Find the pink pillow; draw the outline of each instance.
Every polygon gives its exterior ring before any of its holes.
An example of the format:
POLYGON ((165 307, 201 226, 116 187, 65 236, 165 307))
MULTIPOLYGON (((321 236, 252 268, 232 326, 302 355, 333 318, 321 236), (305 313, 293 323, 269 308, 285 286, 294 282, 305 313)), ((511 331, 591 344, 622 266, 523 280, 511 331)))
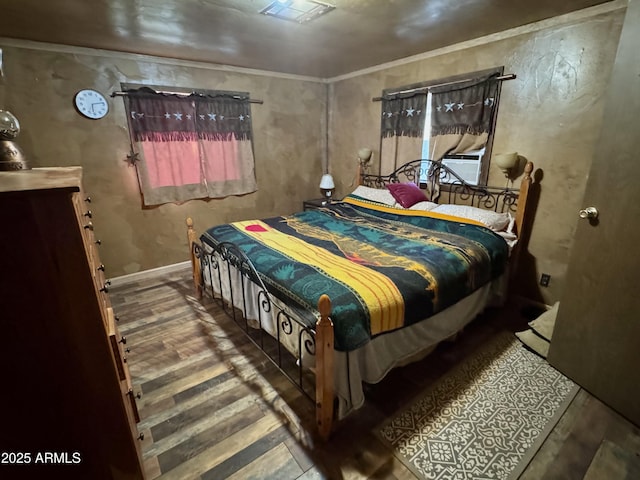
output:
POLYGON ((411 183, 392 183, 386 186, 397 202, 405 208, 409 208, 415 204, 422 201, 428 201, 428 199, 424 192, 415 184, 411 183))

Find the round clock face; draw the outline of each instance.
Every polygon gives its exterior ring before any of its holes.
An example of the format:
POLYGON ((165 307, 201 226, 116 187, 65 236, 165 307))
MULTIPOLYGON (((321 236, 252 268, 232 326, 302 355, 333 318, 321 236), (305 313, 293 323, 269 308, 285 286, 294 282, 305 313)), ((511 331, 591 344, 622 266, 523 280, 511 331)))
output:
POLYGON ((79 113, 90 119, 98 119, 103 117, 108 113, 109 107, 106 99, 100 92, 90 89, 85 89, 79 91, 75 96, 74 103, 79 113))

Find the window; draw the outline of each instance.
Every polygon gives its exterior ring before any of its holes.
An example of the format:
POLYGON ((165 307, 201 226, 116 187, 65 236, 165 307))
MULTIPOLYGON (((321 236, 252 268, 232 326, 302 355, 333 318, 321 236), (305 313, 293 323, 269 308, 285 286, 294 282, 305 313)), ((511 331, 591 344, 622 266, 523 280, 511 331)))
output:
MULTIPOLYGON (((485 146, 478 150, 466 152, 463 154, 446 154, 442 159, 442 163, 458 174, 465 182, 473 185, 477 185, 481 183, 483 161, 487 147, 485 146)), ((422 142, 422 151, 421 158, 426 159, 431 158, 430 142, 431 136, 431 106, 432 100, 430 92, 426 101, 427 105, 426 109, 425 124, 422 142)), ((421 169, 420 176, 420 183, 427 183, 427 174, 431 165, 431 161, 425 160, 421 169)), ((454 179, 445 179, 442 183, 448 183, 454 179)))
MULTIPOLYGON (((441 161, 452 169, 464 180, 474 184, 486 184, 498 104, 501 81, 496 78, 504 72, 501 67, 383 91, 383 115, 381 149, 381 169, 390 170, 412 159, 419 158, 441 161), (419 139, 407 138, 416 136, 416 121, 418 116, 423 123, 419 139)), ((425 160, 423 172, 425 182, 430 162, 425 160)))
POLYGON ((216 198, 249 193, 256 190, 251 133, 251 116, 248 94, 237 92, 208 92, 185 94, 170 92, 168 87, 160 87, 162 93, 147 87, 131 89, 123 85, 126 94, 125 101, 132 144, 130 158, 138 160, 135 164, 144 204, 149 205, 184 201, 197 198, 216 198))

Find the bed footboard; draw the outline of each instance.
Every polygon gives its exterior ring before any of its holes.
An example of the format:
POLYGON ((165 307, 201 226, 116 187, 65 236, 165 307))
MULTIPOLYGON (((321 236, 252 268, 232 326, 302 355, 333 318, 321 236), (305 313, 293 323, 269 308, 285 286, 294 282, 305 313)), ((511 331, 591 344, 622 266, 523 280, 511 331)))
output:
POLYGON ((216 301, 230 318, 238 324, 252 343, 259 348, 276 367, 310 400, 315 404, 318 435, 326 441, 331 433, 334 414, 334 335, 333 324, 330 318, 331 304, 328 295, 321 295, 318 304, 319 319, 306 322, 273 298, 267 289, 252 263, 241 250, 231 243, 222 243, 213 248, 205 248, 198 242, 192 218, 186 221, 195 292, 199 299, 204 294, 216 301), (315 381, 309 381, 308 358, 314 358, 315 381))

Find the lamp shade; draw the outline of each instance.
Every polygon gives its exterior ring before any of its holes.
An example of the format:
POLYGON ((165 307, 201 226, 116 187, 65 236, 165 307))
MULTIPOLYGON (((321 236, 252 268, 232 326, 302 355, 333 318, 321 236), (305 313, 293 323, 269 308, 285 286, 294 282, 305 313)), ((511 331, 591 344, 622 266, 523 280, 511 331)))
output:
POLYGON ((17 118, 13 114, 9 112, 4 110, 0 110, 0 140, 12 140, 16 138, 20 132, 20 125, 17 118))
POLYGON ((334 180, 330 174, 324 174, 321 179, 320 186, 321 189, 331 189, 335 188, 334 180))
POLYGON ((493 161, 501 170, 505 171, 510 169, 514 167, 518 160, 518 155, 517 152, 497 154, 493 156, 493 161))
POLYGON ((365 147, 358 149, 358 157, 363 164, 368 162, 370 159, 372 155, 372 150, 366 147, 365 147))
POLYGON ((30 169, 29 165, 22 150, 13 140, 17 137, 20 132, 20 125, 17 118, 9 112, 4 110, 0 110, 0 171, 10 171, 30 169))

